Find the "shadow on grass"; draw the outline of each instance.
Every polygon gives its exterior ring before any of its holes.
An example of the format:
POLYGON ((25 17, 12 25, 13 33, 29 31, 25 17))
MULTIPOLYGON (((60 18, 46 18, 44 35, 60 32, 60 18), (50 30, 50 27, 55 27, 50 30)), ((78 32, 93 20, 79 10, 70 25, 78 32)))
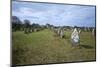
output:
POLYGON ((67 39, 71 39, 69 37, 64 35, 64 37, 62 38, 67 39))
POLYGON ((95 47, 88 45, 82 45, 81 43, 80 47, 88 49, 93 49, 95 47))

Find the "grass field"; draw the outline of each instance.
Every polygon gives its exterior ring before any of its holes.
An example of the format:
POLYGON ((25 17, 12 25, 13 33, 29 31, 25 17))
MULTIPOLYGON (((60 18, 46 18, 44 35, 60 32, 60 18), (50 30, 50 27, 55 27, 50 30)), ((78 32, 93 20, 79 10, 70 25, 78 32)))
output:
POLYGON ((24 32, 22 31, 12 32, 12 60, 13 64, 19 65, 28 64, 40 64, 53 63, 68 62, 83 61, 87 61, 96 60, 95 51, 96 53, 95 45, 96 47, 95 42, 95 37, 92 36, 91 32, 82 32, 80 35, 80 47, 78 48, 73 48, 71 45, 70 39, 71 33, 70 31, 66 31, 65 34, 65 38, 62 39, 59 37, 52 31, 48 29, 44 29, 46 30, 40 30, 42 31, 35 32, 28 34, 24 34, 24 32))

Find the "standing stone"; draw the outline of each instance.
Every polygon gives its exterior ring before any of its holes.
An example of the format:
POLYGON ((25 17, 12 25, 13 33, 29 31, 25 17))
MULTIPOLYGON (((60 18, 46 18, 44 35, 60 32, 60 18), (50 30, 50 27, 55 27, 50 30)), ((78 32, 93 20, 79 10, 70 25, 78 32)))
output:
POLYGON ((75 28, 71 35, 71 40, 72 46, 76 46, 75 47, 79 45, 80 41, 79 33, 78 32, 76 28, 75 28))
POLYGON ((59 30, 58 28, 57 33, 60 37, 60 29, 59 30))
POLYGON ((34 32, 37 32, 37 29, 34 29, 34 32))
POLYGON ((63 38, 64 36, 64 31, 62 29, 60 32, 60 38, 63 38))
POLYGON ((93 30, 92 28, 92 35, 95 36, 95 32, 96 33, 94 28, 93 30))
POLYGON ((79 29, 79 35, 81 33, 81 29, 79 29))

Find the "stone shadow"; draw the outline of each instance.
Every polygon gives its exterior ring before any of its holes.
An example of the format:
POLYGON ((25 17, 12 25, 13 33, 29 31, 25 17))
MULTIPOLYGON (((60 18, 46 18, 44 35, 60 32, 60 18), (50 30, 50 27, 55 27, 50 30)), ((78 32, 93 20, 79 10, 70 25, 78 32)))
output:
POLYGON ((95 47, 88 45, 86 45, 80 44, 80 47, 88 49, 93 49, 95 47))

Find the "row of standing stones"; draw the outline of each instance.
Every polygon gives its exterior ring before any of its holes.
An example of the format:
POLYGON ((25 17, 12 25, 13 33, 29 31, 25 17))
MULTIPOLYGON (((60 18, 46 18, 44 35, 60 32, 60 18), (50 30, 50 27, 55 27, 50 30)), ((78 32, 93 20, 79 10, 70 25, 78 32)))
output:
MULTIPOLYGON (((82 30, 77 28, 72 28, 74 29, 70 29, 71 31, 72 32, 70 38, 71 36, 71 40, 72 46, 76 46, 74 47, 79 46, 80 42, 80 35, 82 32, 82 30)), ((52 30, 58 35, 61 39, 64 38, 65 34, 64 31, 66 31, 62 28, 49 28, 52 30)), ((96 35, 96 30, 94 29, 92 29, 91 33, 94 38, 96 35)), ((88 30, 86 29, 85 33, 86 31, 89 32, 90 32, 89 28, 88 30)))
MULTIPOLYGON (((81 34, 83 30, 77 28, 69 29, 65 30, 65 29, 60 27, 58 28, 57 28, 50 27, 46 29, 49 29, 56 33, 56 35, 60 37, 61 39, 65 37, 65 35, 64 31, 70 30, 71 32, 71 37, 70 35, 71 39, 72 46, 78 46, 80 42, 80 34, 81 34)), ((27 34, 34 32, 37 32, 42 30, 44 29, 38 28, 24 28, 24 33, 27 34)), ((96 30, 94 29, 92 29, 91 33, 94 38, 96 35, 96 30)), ((85 29, 88 33, 89 31, 88 30, 90 29, 85 29)))

